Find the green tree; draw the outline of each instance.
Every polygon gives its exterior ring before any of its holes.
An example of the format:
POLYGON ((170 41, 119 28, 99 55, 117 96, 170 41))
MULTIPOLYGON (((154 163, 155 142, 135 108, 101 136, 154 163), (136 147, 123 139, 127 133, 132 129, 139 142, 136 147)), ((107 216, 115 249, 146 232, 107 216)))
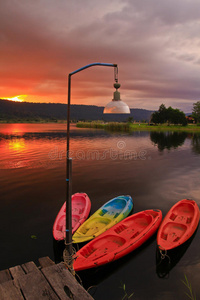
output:
POLYGON ((178 109, 174 109, 170 106, 171 107, 166 108, 164 104, 162 104, 157 112, 154 112, 152 115, 151 122, 152 122, 156 124, 161 124, 165 123, 172 124, 178 124, 187 125, 187 121, 184 112, 183 112, 178 109))
POLYGON ((133 117, 128 117, 127 120, 128 123, 133 123, 134 120, 133 117))
POLYGON ((160 119, 160 123, 166 123, 168 119, 168 111, 164 104, 161 104, 158 111, 159 113, 160 119))
POLYGON ((164 104, 161 104, 158 111, 153 113, 151 118, 151 122, 158 124, 159 122, 159 124, 163 124, 163 123, 167 122, 167 110, 164 104))
POLYGON ((194 102, 193 107, 192 116, 195 120, 196 122, 200 122, 200 101, 199 101, 195 103, 194 102))
POLYGON ((181 124, 185 126, 186 124, 187 126, 187 120, 185 115, 184 112, 183 112, 178 109, 173 109, 171 106, 167 109, 168 113, 168 123, 173 124, 181 124))

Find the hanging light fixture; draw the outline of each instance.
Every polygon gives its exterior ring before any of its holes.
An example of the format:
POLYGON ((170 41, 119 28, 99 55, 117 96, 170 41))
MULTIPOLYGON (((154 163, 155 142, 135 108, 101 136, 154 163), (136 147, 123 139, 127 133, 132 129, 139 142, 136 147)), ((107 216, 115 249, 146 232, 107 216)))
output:
POLYGON ((113 86, 117 89, 116 90, 113 94, 113 98, 112 101, 107 104, 104 109, 103 113, 106 114, 130 114, 130 110, 127 104, 120 99, 120 92, 118 90, 120 86, 121 85, 117 82, 113 84, 115 85, 113 86))
POLYGON ((113 94, 113 98, 112 101, 107 104, 104 109, 103 113, 106 114, 130 114, 130 110, 127 104, 120 99, 120 92, 117 90, 120 88, 120 84, 118 82, 118 67, 119 66, 115 65, 114 70, 114 78, 115 82, 114 84, 114 88, 116 88, 116 90, 113 94))

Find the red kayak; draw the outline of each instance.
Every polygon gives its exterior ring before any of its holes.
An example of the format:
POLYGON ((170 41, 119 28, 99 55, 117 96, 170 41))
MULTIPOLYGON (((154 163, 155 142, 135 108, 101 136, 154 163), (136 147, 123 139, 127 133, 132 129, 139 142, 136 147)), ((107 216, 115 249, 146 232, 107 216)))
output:
MULTIPOLYGON (((87 194, 85 193, 77 193, 73 195, 72 196, 72 234, 76 231, 81 224, 86 220, 89 215, 91 207, 91 202, 87 194)), ((53 235, 56 240, 62 240, 65 238, 66 222, 66 201, 61 208, 55 220, 53 227, 53 235)))
POLYGON ((187 241, 194 233, 198 225, 200 216, 200 212, 198 206, 194 200, 183 199, 175 204, 169 211, 165 217, 158 231, 157 238, 157 245, 160 250, 169 250, 177 247, 187 241))
POLYGON ((80 249, 76 254, 74 258, 74 264, 73 266, 75 271, 78 271, 95 267, 111 262, 120 258, 124 256, 134 250, 140 246, 155 233, 159 226, 161 222, 162 218, 162 214, 160 210, 146 210, 141 212, 134 214, 121 221, 109 229, 104 233, 100 235, 80 249))

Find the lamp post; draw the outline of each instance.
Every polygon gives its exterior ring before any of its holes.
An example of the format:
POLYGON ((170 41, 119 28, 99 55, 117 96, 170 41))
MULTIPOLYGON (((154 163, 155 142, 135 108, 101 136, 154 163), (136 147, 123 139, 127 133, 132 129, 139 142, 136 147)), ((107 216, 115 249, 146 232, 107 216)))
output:
POLYGON ((115 83, 114 86, 116 89, 113 100, 104 108, 104 113, 130 113, 130 109, 120 98, 120 93, 117 91, 120 86, 118 82, 118 69, 117 64, 101 63, 92 63, 74 71, 68 74, 68 95, 67 128, 67 142, 66 165, 66 225, 65 248, 65 252, 66 262, 68 266, 69 270, 73 271, 72 244, 72 209, 71 205, 72 187, 72 158, 69 157, 70 145, 70 116, 71 94, 71 76, 90 67, 95 66, 115 67, 114 68, 115 83))

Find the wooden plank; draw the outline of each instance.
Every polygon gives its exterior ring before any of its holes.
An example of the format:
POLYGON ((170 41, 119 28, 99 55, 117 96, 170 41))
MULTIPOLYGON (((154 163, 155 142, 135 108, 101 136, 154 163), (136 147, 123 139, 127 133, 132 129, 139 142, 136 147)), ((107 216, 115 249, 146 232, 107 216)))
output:
POLYGON ((24 298, 21 293, 19 289, 15 285, 14 281, 10 280, 1 284, 0 285, 0 300, 24 300, 24 298))
POLYGON ((49 257, 43 257, 38 259, 39 263, 42 268, 48 267, 55 264, 49 257))
POLYGON ((20 275, 24 275, 25 273, 21 266, 17 265, 19 266, 17 266, 10 268, 9 269, 10 272, 12 276, 12 278, 16 278, 20 276, 20 275))
POLYGON ((18 266, 13 267, 9 269, 10 272, 13 279, 14 279, 13 283, 14 281, 15 286, 19 288, 20 290, 20 286, 17 279, 19 276, 23 276, 25 273, 21 266, 18 265, 18 266))
POLYGON ((36 272, 40 273, 40 272, 38 268, 32 260, 31 262, 27 262, 27 263, 21 265, 21 266, 25 272, 27 274, 32 272, 36 272))
POLYGON ((33 262, 26 263, 21 266, 17 266, 13 267, 8 270, 0 271, 0 300, 25 300, 23 299, 30 300, 62 300, 69 299, 78 300, 91 300, 93 299, 76 280, 72 274, 65 267, 64 263, 56 264, 48 257, 44 257, 39 259, 40 264, 42 268, 41 271, 38 268, 33 262))
POLYGON ((67 299, 82 300, 91 300, 93 299, 91 295, 85 291, 83 287, 78 283, 74 277, 66 268, 64 264, 65 263, 60 263, 45 268, 41 270, 41 271, 49 282, 52 287, 55 291, 59 298, 63 300, 67 299))
POLYGON ((23 265, 23 269, 17 268, 15 267, 10 269, 12 275, 16 283, 20 288, 26 300, 34 300, 38 299, 51 300, 57 300, 59 299, 48 283, 43 275, 32 261, 23 265), (25 269, 26 273, 24 271, 25 269))
POLYGON ((0 283, 2 283, 8 281, 12 279, 11 275, 8 269, 0 271, 0 283))

